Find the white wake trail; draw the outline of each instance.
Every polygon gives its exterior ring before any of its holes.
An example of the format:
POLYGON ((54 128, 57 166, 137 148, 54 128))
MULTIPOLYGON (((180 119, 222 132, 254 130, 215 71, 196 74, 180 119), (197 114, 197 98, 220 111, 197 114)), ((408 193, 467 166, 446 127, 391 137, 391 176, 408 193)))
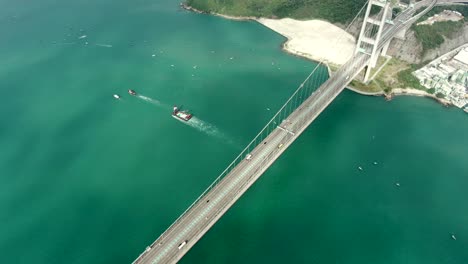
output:
POLYGON ((113 46, 114 45, 106 44, 94 44, 97 46, 101 47, 112 48, 113 46))
POLYGON ((192 117, 189 121, 185 122, 184 121, 182 122, 198 130, 203 133, 207 134, 207 135, 215 137, 222 140, 226 143, 233 146, 238 147, 238 143, 237 145, 233 140, 220 130, 214 125, 208 122, 202 120, 196 117, 192 117))
POLYGON ((163 106, 163 105, 159 100, 155 99, 145 96, 141 95, 137 95, 136 97, 152 104, 159 106, 163 106))

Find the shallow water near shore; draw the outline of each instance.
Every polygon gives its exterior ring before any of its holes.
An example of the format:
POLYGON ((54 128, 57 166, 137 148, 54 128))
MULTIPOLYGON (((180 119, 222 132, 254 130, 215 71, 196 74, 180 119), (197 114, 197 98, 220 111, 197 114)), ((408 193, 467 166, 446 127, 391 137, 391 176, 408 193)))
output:
MULTIPOLYGON (((279 49, 284 38, 253 22, 240 22, 183 11, 174 0, 146 1, 103 0, 74 2, 45 0, 40 2, 0 0, 0 44, 0 88, 3 92, 0 111, 0 263, 87 263, 130 263, 191 204, 271 118, 314 67, 314 63, 286 54, 279 49), (199 129, 187 125, 171 117, 171 106, 176 104, 194 113, 199 129), (140 97, 129 96, 127 89, 135 89, 140 97), (112 94, 119 94, 123 99, 115 100, 112 94)), ((345 91, 337 99, 180 262, 189 263, 468 263, 468 257, 468 192, 468 116, 458 109, 443 107, 426 98, 397 97, 390 102, 345 91)))

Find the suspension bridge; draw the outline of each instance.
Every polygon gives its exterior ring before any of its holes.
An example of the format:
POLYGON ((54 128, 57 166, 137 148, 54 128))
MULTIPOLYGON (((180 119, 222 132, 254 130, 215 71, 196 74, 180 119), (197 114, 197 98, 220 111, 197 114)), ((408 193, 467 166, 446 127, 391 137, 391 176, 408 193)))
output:
MULTIPOLYGON (((410 5, 393 19, 389 1, 383 0, 369 0, 355 53, 349 61, 328 78, 326 67, 319 63, 307 78, 268 123, 237 157, 221 174, 169 228, 156 239, 132 264, 174 263, 181 259, 188 251, 240 197, 302 133, 341 92, 346 86, 364 70, 364 80, 375 64, 379 55, 386 52, 390 40, 402 31, 406 29, 434 6, 438 0, 424 0, 410 5), (376 14, 372 14, 371 10, 373 6, 381 7, 381 11, 376 14)), ((465 0, 453 1, 456 2, 465 2, 465 0)), ((446 2, 451 0, 440 1, 446 2)))

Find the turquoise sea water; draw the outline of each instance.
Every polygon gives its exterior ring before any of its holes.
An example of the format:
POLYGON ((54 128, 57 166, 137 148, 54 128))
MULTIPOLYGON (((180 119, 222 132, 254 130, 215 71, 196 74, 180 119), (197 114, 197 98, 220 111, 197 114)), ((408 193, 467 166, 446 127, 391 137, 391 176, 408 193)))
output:
MULTIPOLYGON (((0 0, 0 88, 2 92, 0 109, 0 263, 129 263, 179 216, 245 146, 309 73, 315 64, 283 53, 279 47, 284 38, 253 22, 237 22, 182 11, 175 0, 26 1, 0 0), (192 128, 172 118, 170 112, 173 104, 180 104, 194 113, 198 120, 192 128), (135 89, 141 97, 128 96, 126 89, 135 89), (112 94, 121 94, 122 100, 114 100, 112 94)), ((398 98, 390 102, 345 91, 187 255, 180 263, 468 263, 468 192, 468 116, 460 110, 444 108, 430 100, 419 98, 398 98), (457 241, 451 240, 451 233, 457 234, 457 241)))

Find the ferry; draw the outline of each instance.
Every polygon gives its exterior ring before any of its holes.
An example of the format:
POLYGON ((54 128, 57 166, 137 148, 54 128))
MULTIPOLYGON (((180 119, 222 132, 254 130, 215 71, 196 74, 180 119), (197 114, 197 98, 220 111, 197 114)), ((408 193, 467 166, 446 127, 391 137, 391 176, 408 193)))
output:
POLYGON ((189 121, 192 117, 192 113, 191 115, 188 111, 184 111, 180 110, 177 106, 174 106, 173 109, 172 116, 175 118, 179 119, 183 121, 189 121))
POLYGON ((134 95, 135 96, 137 94, 134 90, 130 89, 129 88, 128 92, 130 95, 134 95))
POLYGON ((121 98, 120 95, 116 94, 115 94, 112 96, 116 99, 120 99, 121 98))

